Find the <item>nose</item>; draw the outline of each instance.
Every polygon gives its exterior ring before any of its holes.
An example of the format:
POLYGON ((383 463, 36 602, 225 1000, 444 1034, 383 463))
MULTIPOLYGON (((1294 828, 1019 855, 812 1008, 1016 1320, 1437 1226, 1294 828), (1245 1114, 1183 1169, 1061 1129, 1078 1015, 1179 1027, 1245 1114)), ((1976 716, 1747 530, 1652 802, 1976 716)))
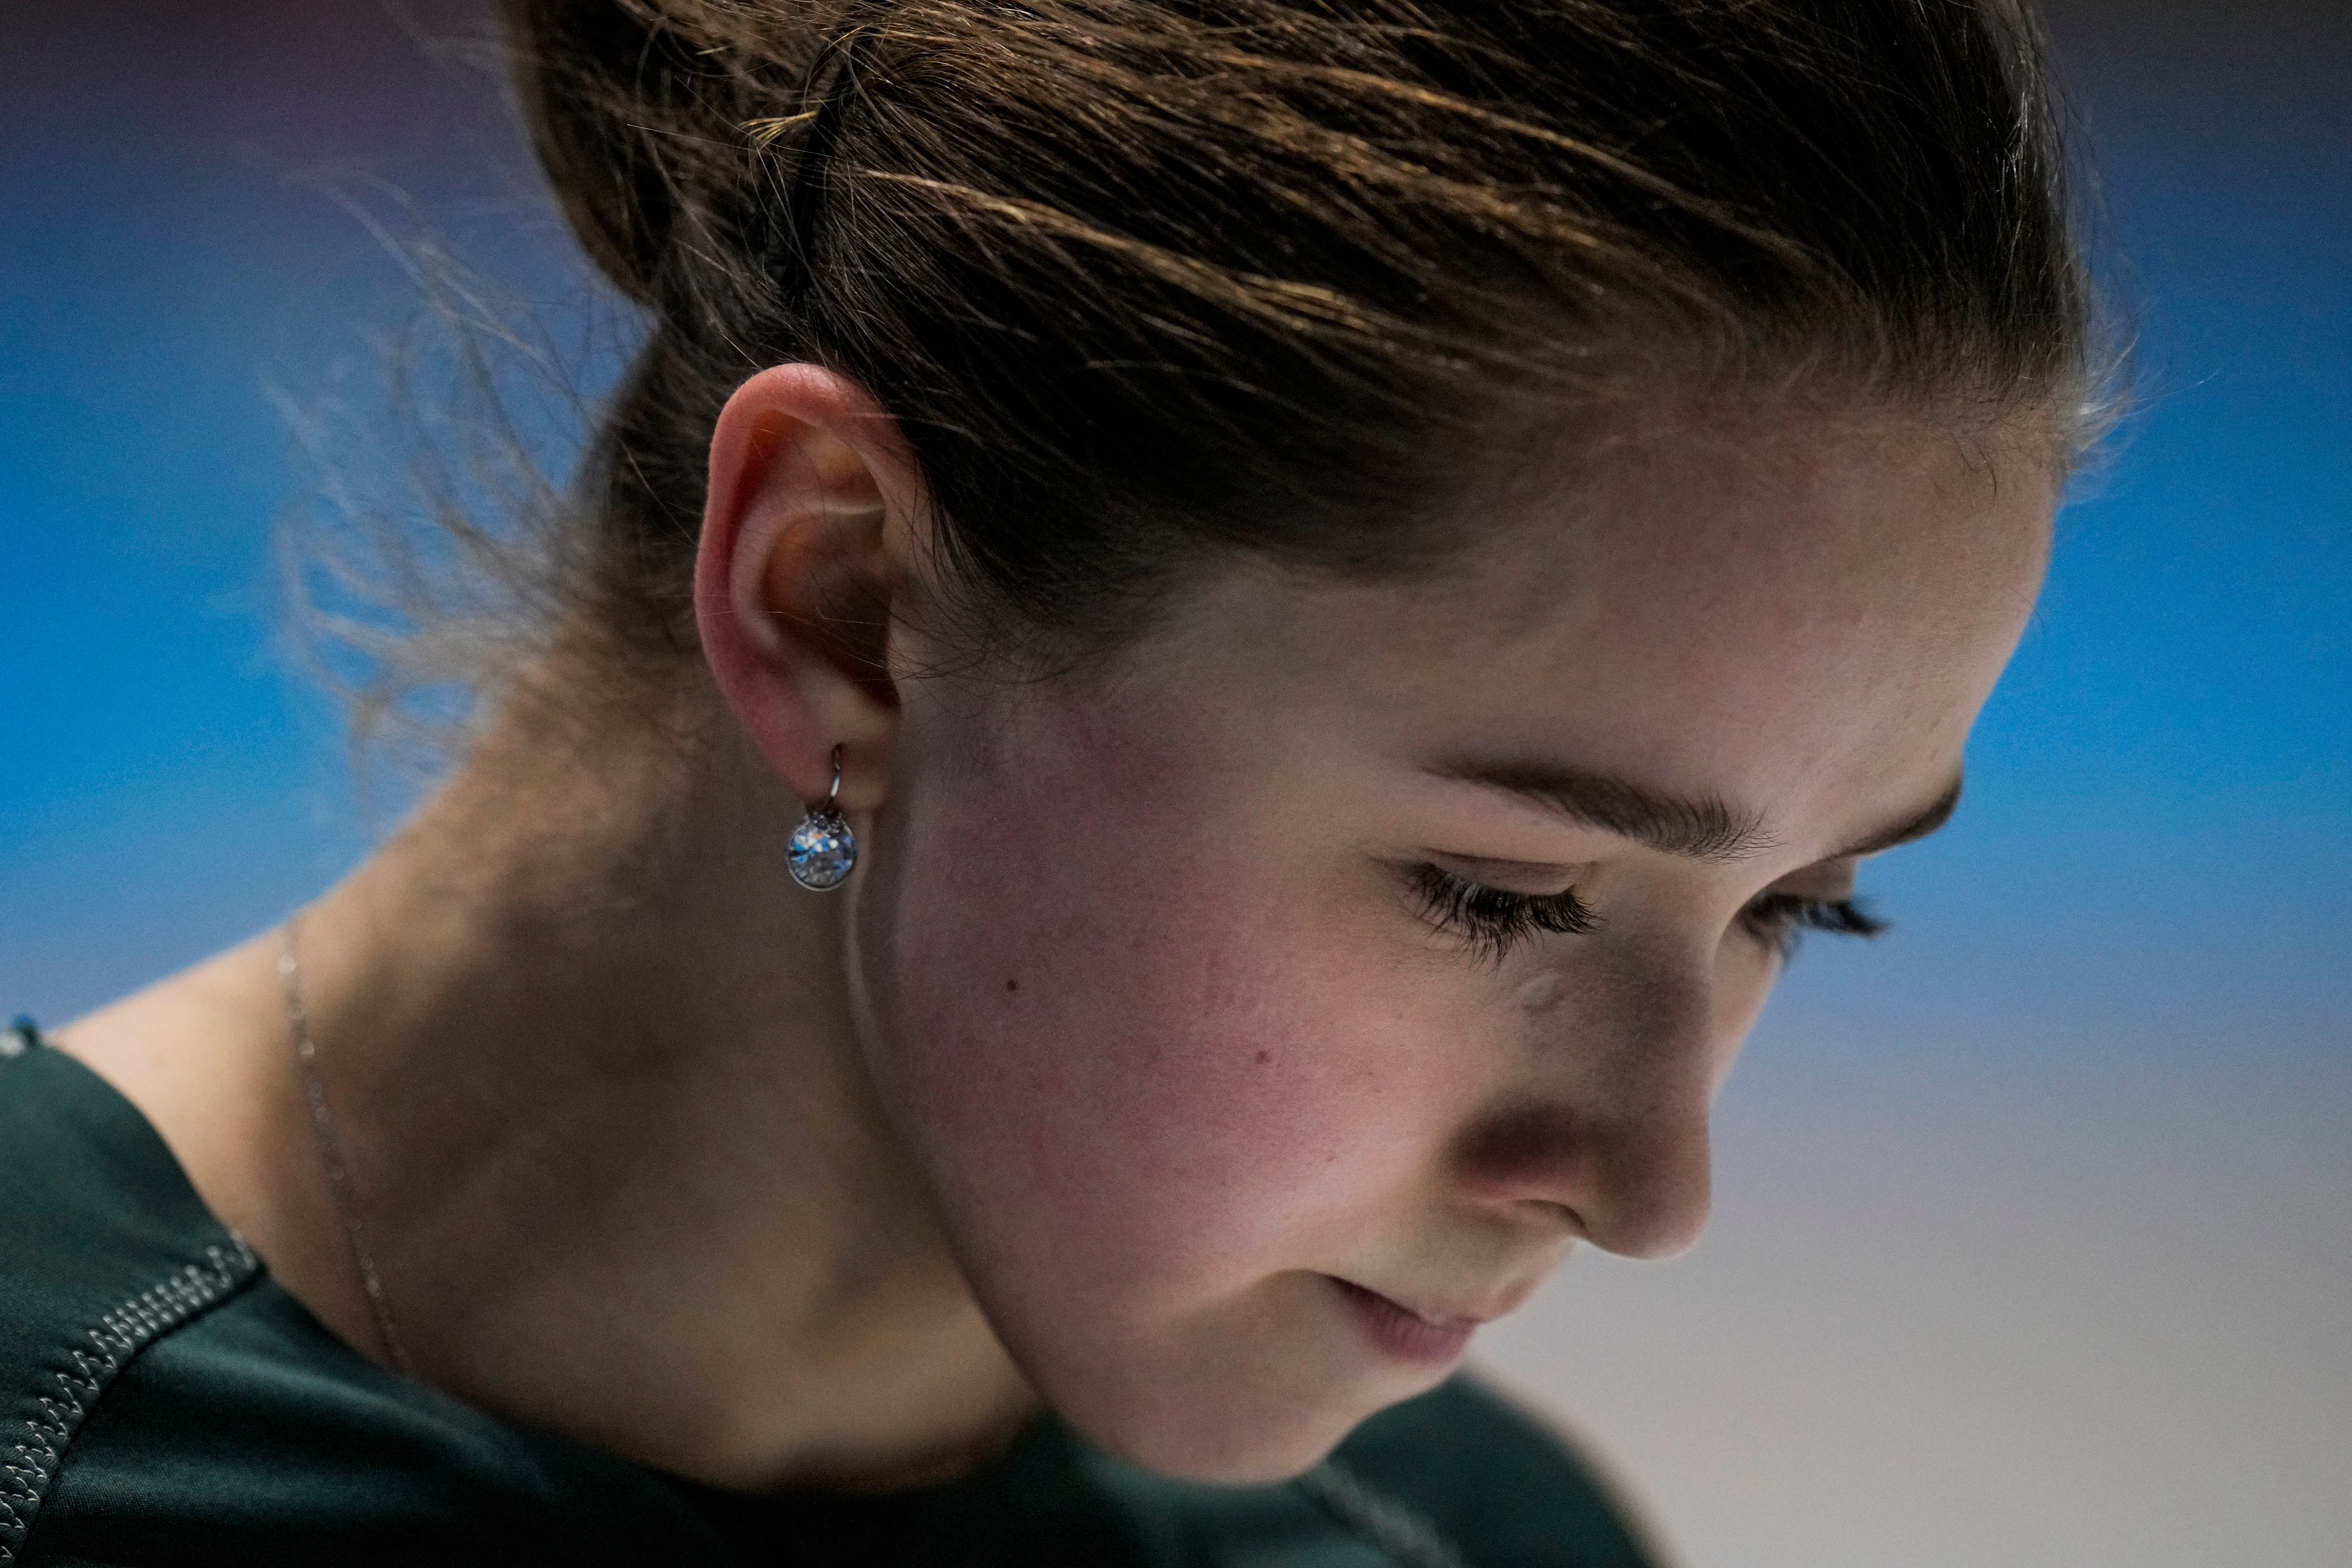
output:
POLYGON ((1476 1201, 1492 1207, 1558 1211, 1576 1235, 1610 1252, 1639 1258, 1669 1258, 1692 1247, 1704 1228, 1710 1205, 1709 1133, 1705 1114, 1611 1117, 1583 1111, 1572 1105, 1549 1100, 1500 1109, 1479 1121, 1461 1142, 1458 1164, 1464 1183, 1476 1201))
POLYGON ((1720 1040, 1704 979, 1654 970, 1563 993, 1543 1014, 1526 1050, 1527 1069, 1465 1126, 1454 1148, 1457 1177, 1474 1201, 1486 1206, 1566 1219, 1575 1234, 1612 1253, 1644 1258, 1670 1257, 1693 1246, 1705 1226, 1710 1205, 1709 1110, 1717 1079, 1728 1052, 1720 1040))

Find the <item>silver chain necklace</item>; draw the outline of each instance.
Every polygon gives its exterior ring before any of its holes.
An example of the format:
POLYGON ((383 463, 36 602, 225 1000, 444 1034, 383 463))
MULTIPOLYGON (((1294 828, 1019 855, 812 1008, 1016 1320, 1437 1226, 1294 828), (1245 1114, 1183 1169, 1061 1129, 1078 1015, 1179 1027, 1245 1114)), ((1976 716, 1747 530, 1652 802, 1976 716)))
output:
POLYGON ((295 938, 299 915, 289 919, 281 929, 281 949, 278 967, 285 999, 288 1030, 300 1070, 315 1133, 327 1172, 331 1194, 347 1236, 350 1250, 383 1350, 395 1370, 407 1376, 414 1373, 396 1331, 383 1283, 367 1243, 356 1206, 351 1176, 317 1065, 317 1052, 301 1000, 295 938))

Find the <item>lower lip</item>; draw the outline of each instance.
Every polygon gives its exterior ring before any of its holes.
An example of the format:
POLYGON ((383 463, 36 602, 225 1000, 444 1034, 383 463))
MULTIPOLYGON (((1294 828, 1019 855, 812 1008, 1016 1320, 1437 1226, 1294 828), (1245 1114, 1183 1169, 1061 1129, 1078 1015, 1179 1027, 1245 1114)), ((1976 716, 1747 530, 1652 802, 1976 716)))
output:
POLYGON ((1375 1344, 1397 1359, 1424 1365, 1448 1365, 1462 1356, 1477 1324, 1468 1320, 1432 1321, 1417 1314, 1385 1297, 1343 1279, 1333 1278, 1334 1285, 1375 1344))

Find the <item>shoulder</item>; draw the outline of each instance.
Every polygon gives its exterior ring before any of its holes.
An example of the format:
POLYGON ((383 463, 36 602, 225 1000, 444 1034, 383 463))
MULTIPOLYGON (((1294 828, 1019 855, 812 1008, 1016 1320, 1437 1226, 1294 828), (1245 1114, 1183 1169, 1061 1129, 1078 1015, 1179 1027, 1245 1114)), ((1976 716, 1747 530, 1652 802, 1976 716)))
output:
POLYGON ((508 1562, 556 1549, 579 1563, 633 1561, 646 1544, 582 1504, 639 1503, 618 1511, 677 1548, 692 1525, 658 1478, 568 1445, 534 1439, 366 1362, 272 1283, 253 1251, 205 1209, 165 1146, 134 1108, 81 1063, 21 1032, 0 1037, 0 1568, 79 1564, 508 1562))
POLYGON ((171 1157, 131 1112, 80 1064, 39 1044, 27 1026, 0 1035, 0 1564, 15 1563, 84 1420, 122 1367, 159 1337, 247 1289, 260 1273, 257 1258, 194 1202, 174 1203, 171 1157))

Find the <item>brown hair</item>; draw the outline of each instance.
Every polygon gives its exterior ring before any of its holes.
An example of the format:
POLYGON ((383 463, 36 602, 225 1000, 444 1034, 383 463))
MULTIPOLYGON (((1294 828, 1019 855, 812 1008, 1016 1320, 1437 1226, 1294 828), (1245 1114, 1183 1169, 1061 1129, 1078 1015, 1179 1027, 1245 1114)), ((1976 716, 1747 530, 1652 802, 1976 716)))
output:
POLYGON ((815 360, 857 380, 899 421, 923 468, 952 574, 995 633, 1106 642, 1183 565, 1231 550, 1362 573, 1410 565, 1447 542, 1429 521, 1512 399, 1569 406, 1611 384, 1629 342, 1673 342, 1712 384, 1834 384, 1878 396, 2047 416, 2063 439, 2092 379, 2089 298, 2069 225, 2051 102, 2032 18, 2004 0, 508 0, 524 99, 541 158, 587 252, 653 323, 590 455, 586 508, 599 606, 667 646, 689 646, 688 584, 711 424, 733 386, 768 363, 815 360))

